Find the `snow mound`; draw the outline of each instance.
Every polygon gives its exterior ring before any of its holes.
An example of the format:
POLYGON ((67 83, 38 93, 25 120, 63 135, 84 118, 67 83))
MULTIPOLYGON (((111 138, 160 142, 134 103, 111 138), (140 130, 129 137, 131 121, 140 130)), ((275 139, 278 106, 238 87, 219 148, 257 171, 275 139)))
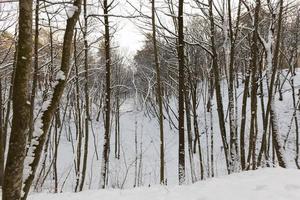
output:
POLYGON ((98 199, 105 200, 300 200, 300 171, 295 169, 268 168, 239 173, 218 178, 215 178, 200 182, 191 185, 167 187, 163 186, 146 187, 124 190, 109 189, 109 190, 86 191, 79 193, 47 194, 34 194, 28 198, 31 200, 100 200, 98 199))

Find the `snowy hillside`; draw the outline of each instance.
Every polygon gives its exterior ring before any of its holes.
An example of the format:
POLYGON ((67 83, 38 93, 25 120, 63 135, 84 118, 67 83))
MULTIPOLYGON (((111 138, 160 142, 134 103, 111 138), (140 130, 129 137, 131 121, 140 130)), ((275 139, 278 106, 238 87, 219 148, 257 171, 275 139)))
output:
POLYGON ((298 170, 277 168, 266 168, 254 171, 250 171, 217 178, 209 179, 205 181, 199 182, 192 185, 166 187, 158 186, 124 190, 109 190, 87 191, 79 193, 49 194, 34 194, 28 198, 30 200, 100 200, 150 200, 180 200, 184 199, 189 200, 256 200, 266 200, 270 199, 275 200, 296 200, 300 199, 300 173, 298 170))
MULTIPOLYGON (((128 98, 121 106, 120 110, 121 144, 121 159, 116 159, 114 155, 114 149, 111 152, 110 159, 109 176, 109 188, 132 188, 135 184, 142 186, 155 185, 159 183, 159 126, 156 117, 147 115, 145 107, 136 104, 133 98, 128 98), (136 184, 135 176, 139 177, 136 184), (135 147, 135 139, 138 143, 135 147)), ((213 119, 211 123, 207 112, 204 107, 206 101, 200 98, 197 110, 199 114, 198 118, 202 150, 203 152, 204 178, 211 177, 209 164, 214 163, 214 173, 216 177, 226 175, 226 169, 218 122, 217 107, 214 98, 212 107, 213 119), (215 157, 212 162, 209 157, 211 150, 210 146, 211 140, 210 126, 212 126, 214 134, 214 151, 215 157)), ((73 191, 75 183, 76 176, 74 172, 74 161, 76 158, 74 147, 76 143, 75 126, 71 125, 72 130, 68 130, 68 127, 63 129, 59 146, 59 152, 57 160, 59 182, 58 187, 60 191, 65 192, 73 191)), ((294 161, 295 149, 295 132, 294 123, 291 123, 294 111, 291 90, 289 84, 285 84, 282 89, 283 93, 283 101, 278 101, 278 94, 275 100, 278 117, 279 128, 282 140, 285 142, 286 158, 290 168, 296 168, 294 161)), ((104 129, 102 120, 98 121, 94 120, 89 143, 89 148, 87 176, 87 181, 84 186, 85 190, 93 190, 99 188, 101 161, 100 157, 103 145, 103 135, 104 129)), ((178 180, 178 134, 171 121, 167 117, 165 120, 165 136, 166 178, 169 185, 176 185, 178 180)), ((187 183, 192 183, 191 177, 193 173, 196 180, 200 180, 200 168, 198 155, 194 155, 194 173, 190 169, 190 163, 187 155, 186 164, 187 167, 186 176, 187 183)), ((51 175, 46 179, 42 188, 37 185, 35 191, 53 192, 53 179, 51 175)), ((172 98, 169 103, 170 108, 176 112, 177 108, 177 99, 172 98)), ((238 95, 238 116, 241 116, 242 95, 238 95)), ((300 77, 298 74, 294 79, 296 88, 300 86, 300 77)), ((114 148, 115 135, 111 134, 111 145, 114 148)), ((237 94, 242 94, 244 88, 241 85, 237 90, 237 94)), ((223 97, 224 105, 228 104, 226 92, 223 97)), ((262 132, 262 120, 258 120, 260 132, 262 132)), ((175 116, 171 114, 170 116, 174 123, 177 123, 175 116)), ((265 88, 264 95, 264 100, 267 101, 267 91, 265 88)), ((249 127, 250 119, 248 118, 246 122, 247 128, 249 127)), ((222 87, 225 92, 226 84, 223 82, 222 87)), ((248 103, 247 114, 251 111, 248 103)), ((257 138, 262 138, 260 133, 257 138)), ((257 110, 261 110, 260 104, 257 110)), ((283 80, 285 76, 280 76, 283 80)), ((96 119, 95 115, 92 119, 96 119)))
POLYGON ((210 0, 127 0, 0 0, 0 200, 211 200, 300 200, 300 0, 254 0, 250 1, 210 0), (130 47, 123 49, 120 37, 123 28, 127 33, 125 39, 130 47), (133 40, 132 30, 142 37, 138 44, 134 44, 139 36, 133 40), (133 46, 140 47, 131 52, 133 46))

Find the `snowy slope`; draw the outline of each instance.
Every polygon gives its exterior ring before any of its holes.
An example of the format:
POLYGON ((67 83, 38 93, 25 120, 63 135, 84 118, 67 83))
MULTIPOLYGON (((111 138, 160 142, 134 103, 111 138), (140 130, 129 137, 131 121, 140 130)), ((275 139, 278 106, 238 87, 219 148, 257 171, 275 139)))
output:
POLYGON ((245 172, 217 178, 210 179, 190 185, 165 187, 161 186, 136 188, 137 189, 119 190, 101 190, 87 191, 75 194, 76 193, 50 194, 34 194, 28 198, 31 200, 112 200, 181 200, 260 200, 300 200, 300 171, 293 169, 268 168, 258 170, 245 172))
MULTIPOLYGON (((141 186, 155 185, 159 183, 159 128, 157 118, 145 114, 146 108, 140 105, 136 106, 133 96, 125 100, 120 109, 121 145, 121 160, 116 159, 114 155, 114 124, 112 121, 112 128, 111 143, 112 150, 110 156, 108 188, 132 188, 135 183, 135 160, 139 159, 137 163, 138 172, 141 174, 140 183, 141 186), (135 150, 135 134, 137 134, 137 152, 137 156, 135 150)), ((210 145, 211 138, 210 125, 213 127, 214 141, 214 176, 221 176, 227 173, 225 164, 224 155, 219 129, 217 109, 215 99, 213 99, 213 118, 211 124, 209 116, 204 107, 208 100, 201 96, 199 98, 199 105, 197 110, 199 127, 201 135, 201 144, 204 168, 204 178, 210 177, 208 171, 211 165, 210 154, 211 150, 210 145)), ((294 160, 295 158, 295 125, 291 122, 294 110, 291 95, 291 87, 287 80, 282 88, 283 94, 283 101, 278 101, 278 94, 276 95, 275 102, 278 115, 278 124, 282 142, 286 140, 285 153, 289 168, 296 168, 294 160)), ((89 151, 87 175, 84 190, 98 189, 100 180, 101 157, 103 144, 103 120, 96 121, 97 108, 94 104, 93 113, 93 127, 90 131, 89 151)), ((74 148, 68 136, 68 127, 63 132, 58 149, 58 176, 59 180, 58 187, 60 192, 73 191, 75 186, 75 181, 74 160, 76 157, 74 153, 74 148)), ((164 122, 165 140, 165 157, 166 161, 165 172, 168 184, 173 185, 178 185, 178 131, 174 127, 167 117, 164 122)), ((52 175, 49 175, 43 187, 38 187, 33 191, 53 192, 54 184, 52 175)), ((226 115, 226 126, 228 130, 228 120, 227 109, 228 102, 226 90, 226 83, 222 81, 222 87, 224 107, 226 115)), ((243 85, 237 88, 238 100, 238 126, 240 126, 241 107, 242 103, 243 85)), ((262 133, 261 106, 259 100, 258 105, 258 113, 259 132, 257 146, 257 153, 259 149, 262 133)), ((186 175, 187 183, 192 183, 191 174, 192 174, 186 146, 186 175)), ((248 150, 248 132, 250 121, 249 113, 250 111, 250 99, 248 99, 246 126, 246 150, 248 150)), ((199 158, 198 153, 194 155, 195 171, 196 180, 200 180, 200 171, 199 158)), ((177 114, 177 99, 171 98, 169 104, 171 109, 177 114)), ((75 125, 71 124, 71 134, 76 149, 76 136, 75 125)), ((296 89, 300 88, 300 71, 294 79, 296 89)), ((265 107, 267 100, 267 89, 264 89, 264 95, 265 107)), ((171 112, 170 116, 175 124, 178 124, 175 117, 171 112)), ((285 80, 284 75, 287 71, 282 71, 281 82, 285 80)), ((205 85, 200 84, 199 88, 206 91, 205 85)), ((47 162, 47 169, 49 168, 50 162, 47 162)), ((73 123, 72 118, 70 123, 73 123)))
MULTIPOLYGON (((159 126, 156 118, 145 115, 145 108, 135 106, 134 99, 128 98, 121 106, 121 116, 120 120, 121 126, 121 159, 119 160, 114 158, 114 133, 112 133, 111 143, 112 149, 110 157, 109 175, 109 181, 108 188, 132 188, 134 184, 135 170, 135 131, 137 135, 138 145, 138 169, 141 168, 141 186, 155 185, 159 183, 159 126), (140 165, 140 157, 142 151, 142 164, 140 165)), ((290 168, 295 168, 295 132, 294 123, 290 123, 294 112, 290 86, 287 81, 283 88, 283 101, 278 101, 278 94, 275 100, 278 116, 278 121, 281 137, 281 141, 287 140, 286 147, 286 155, 288 162, 290 168)), ((90 130, 90 139, 88 165, 86 181, 84 186, 84 190, 94 190, 99 188, 101 161, 101 157, 103 142, 103 121, 95 121, 95 117, 93 117, 93 129, 90 130), (100 158, 96 158, 96 152, 100 158)), ((75 184, 74 161, 75 157, 74 148, 64 128, 59 147, 59 151, 57 165, 58 165, 59 191, 67 192, 74 191, 75 184)), ((172 186, 177 185, 178 181, 177 162, 178 164, 178 132, 166 118, 165 123, 165 140, 166 176, 168 185, 172 186)), ((226 174, 225 164, 218 124, 218 120, 215 99, 213 99, 213 118, 212 125, 214 128, 214 172, 217 177, 222 176, 226 174)), ((204 177, 209 177, 207 170, 211 161, 207 159, 209 157, 211 149, 207 149, 207 144, 210 144, 210 131, 206 136, 206 128, 211 128, 205 126, 205 113, 207 113, 203 106, 206 102, 199 96, 198 118, 201 135, 201 142, 205 172, 204 177)), ((54 183, 51 171, 42 188, 38 186, 31 192, 54 192, 54 183)), ((196 153, 194 156, 196 180, 200 180, 199 165, 199 157, 196 153)), ((186 173, 187 183, 191 183, 191 173, 188 155, 186 155, 186 173)), ((240 117, 240 113, 243 88, 241 85, 237 90, 239 110, 238 116, 240 117)), ((225 83, 222 84, 223 90, 223 98, 226 114, 228 102, 225 83)), ((258 137, 260 138, 262 133, 262 123, 260 111, 260 106, 258 106, 259 127, 260 129, 258 137)), ((170 99, 170 106, 177 114, 177 99, 170 99)), ((295 78, 295 85, 296 89, 300 89, 300 71, 295 78)), ((73 142, 76 146, 76 137, 75 126, 71 125, 73 138, 73 142)), ((267 90, 264 90, 264 100, 267 101, 267 90)), ((248 112, 247 126, 248 131, 250 121, 248 112)), ((51 166, 48 160, 46 170, 51 166)), ((175 116, 171 115, 175 124, 176 122, 175 116)), ((257 148, 261 145, 258 139, 257 148)), ((250 112, 249 101, 247 111, 250 112)), ((207 124, 210 126, 209 115, 207 124)), ((196 187, 204 187, 202 184, 196 187)), ((237 123, 240 124, 240 118, 237 123)), ((113 122, 112 126, 114 130, 113 122)))

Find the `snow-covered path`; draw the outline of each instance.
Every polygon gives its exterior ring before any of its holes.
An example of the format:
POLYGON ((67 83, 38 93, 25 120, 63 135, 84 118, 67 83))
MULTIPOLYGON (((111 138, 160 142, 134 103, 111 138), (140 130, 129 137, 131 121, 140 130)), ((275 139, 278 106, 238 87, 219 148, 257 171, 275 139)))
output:
POLYGON ((103 190, 85 191, 80 193, 48 194, 34 194, 29 197, 29 200, 300 200, 300 171, 295 169, 266 168, 258 170, 245 172, 199 182, 191 185, 166 187, 160 186, 148 187, 124 190, 103 190))

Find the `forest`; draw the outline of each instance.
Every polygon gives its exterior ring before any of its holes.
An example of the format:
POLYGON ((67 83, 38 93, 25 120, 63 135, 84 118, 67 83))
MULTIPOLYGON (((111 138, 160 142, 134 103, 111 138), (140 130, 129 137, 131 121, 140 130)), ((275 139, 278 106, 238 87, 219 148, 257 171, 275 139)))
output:
POLYGON ((99 199, 110 200, 129 199, 154 200, 165 199, 180 200, 184 198, 192 200, 234 199, 262 199, 295 200, 300 198, 300 157, 299 153, 300 87, 300 0, 0 0, 0 194, 3 200, 48 200, 99 199), (249 191, 251 187, 267 193, 256 197, 249 191), (232 196, 226 193, 236 187, 241 190, 232 196), (71 196, 54 196, 69 192, 71 196), (168 190, 173 196, 165 194, 163 190, 168 190))

